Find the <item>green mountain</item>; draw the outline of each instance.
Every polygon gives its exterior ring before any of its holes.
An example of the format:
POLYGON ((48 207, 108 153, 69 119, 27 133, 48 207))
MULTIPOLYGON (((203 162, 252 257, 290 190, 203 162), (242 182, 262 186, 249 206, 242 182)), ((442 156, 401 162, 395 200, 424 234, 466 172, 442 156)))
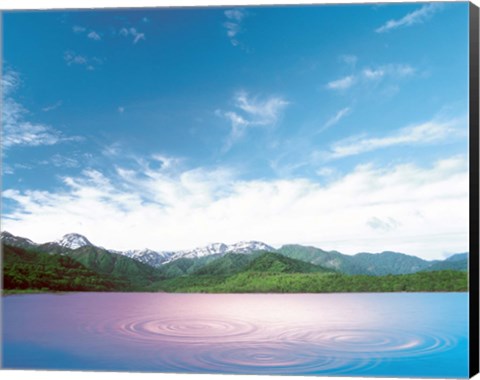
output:
POLYGON ((326 251, 313 247, 307 247, 299 245, 287 245, 280 248, 278 252, 288 257, 305 261, 328 268, 334 269, 345 274, 361 274, 370 275, 405 274, 413 273, 427 269, 433 263, 414 256, 393 252, 384 252, 376 254, 368 253, 359 253, 353 256, 342 254, 336 251, 326 251))
POLYGON ((245 254, 241 254, 229 253, 224 256, 218 258, 202 266, 194 271, 193 274, 198 275, 206 275, 225 276, 229 276, 237 273, 245 269, 252 261, 258 257, 259 253, 245 254))
POLYGON ((468 253, 459 253, 461 254, 456 254, 449 257, 445 260, 436 262, 430 265, 426 270, 427 271, 455 270, 460 271, 468 271, 468 253))
POLYGON ((86 267, 97 273, 108 275, 123 279, 128 280, 134 288, 139 288, 148 284, 161 278, 160 273, 154 268, 128 257, 110 252, 104 249, 92 246, 84 246, 68 252, 68 256, 82 264, 86 267))
POLYGON ((329 272, 333 272, 333 270, 329 269, 300 260, 289 258, 278 253, 264 252, 245 267, 244 272, 278 273, 306 273, 321 272, 325 273, 329 272))
POLYGON ((35 251, 31 251, 18 247, 13 247, 3 244, 3 286, 5 290, 30 290, 71 291, 102 291, 123 290, 126 288, 126 284, 111 277, 99 274, 87 268, 75 260, 67 256, 52 255, 47 253, 35 251))
POLYGON ((244 271, 231 276, 213 276, 209 275, 197 276, 184 276, 154 284, 149 290, 156 291, 160 290, 169 292, 194 293, 329 293, 352 292, 457 292, 464 292, 468 290, 467 272, 454 271, 417 272, 413 274, 380 276, 362 275, 348 275, 337 273, 316 272, 312 273, 254 272, 244 271))
POLYGON ((158 268, 158 273, 164 278, 171 278, 193 274, 196 271, 219 258, 218 254, 196 258, 181 258, 163 265, 158 268))
POLYGON ((65 247, 62 246, 54 242, 50 242, 52 243, 47 243, 41 244, 36 247, 36 249, 42 252, 46 252, 50 254, 60 254, 58 255, 66 254, 70 254, 73 250, 69 248, 65 247))
MULTIPOLYGON (((259 251, 252 254, 228 254, 204 265, 189 275, 180 276, 156 283, 149 287, 150 290, 160 290, 172 292, 235 292, 240 289, 259 292, 270 291, 276 291, 281 292, 285 291, 282 287, 276 288, 276 281, 270 281, 267 285, 267 291, 263 286, 262 278, 271 279, 278 275, 308 274, 313 273, 320 274, 333 273, 332 270, 298 260, 292 259, 277 253, 259 251), (258 278, 250 287, 245 285, 258 278), (258 282, 262 283, 260 287, 258 282)), ((289 281, 285 286, 291 286, 289 281)))
POLYGON ((459 261, 468 260, 468 254, 466 251, 465 253, 461 253, 455 254, 447 258, 445 261, 459 261))
MULTIPOLYGON (((67 248, 58 243, 36 244, 29 240, 2 233, 2 241, 4 245, 4 283, 6 291, 148 291, 229 293, 234 292, 281 292, 305 293, 316 292, 379 292, 402 291, 466 291, 468 254, 456 254, 443 261, 426 261, 416 257, 394 252, 384 252, 379 254, 361 253, 352 256, 333 251, 328 252, 317 248, 294 245, 285 246, 275 252, 263 251, 206 255, 194 258, 182 258, 163 265, 157 269, 129 257, 88 244, 75 248, 74 244, 67 248)), ((68 243, 77 243, 80 236, 71 234, 63 237, 68 243)))
POLYGON ((332 272, 332 270, 320 267, 300 260, 292 259, 277 253, 260 251, 250 254, 240 254, 230 253, 211 262, 201 267, 192 273, 194 275, 229 276, 243 272, 281 273, 301 273, 324 272, 332 272))
POLYGON ((362 274, 366 271, 355 262, 352 256, 345 255, 335 251, 325 251, 318 248, 298 245, 285 245, 276 251, 287 257, 307 262, 348 274, 362 274))
POLYGON ((358 266, 364 269, 364 274, 379 275, 381 276, 389 274, 405 274, 414 273, 425 269, 430 266, 430 262, 417 257, 395 252, 383 252, 378 254, 366 253, 359 253, 353 256, 353 260, 356 264, 358 266))

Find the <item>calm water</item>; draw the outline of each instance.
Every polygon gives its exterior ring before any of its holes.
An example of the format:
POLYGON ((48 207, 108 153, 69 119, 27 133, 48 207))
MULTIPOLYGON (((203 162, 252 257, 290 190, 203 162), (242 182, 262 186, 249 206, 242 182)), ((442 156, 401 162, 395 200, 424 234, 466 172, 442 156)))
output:
POLYGON ((275 374, 323 374, 352 376, 468 377, 468 297, 467 293, 445 294, 381 294, 225 295, 128 293, 75 293, 62 295, 24 295, 3 297, 3 366, 9 368, 116 370, 208 373, 275 374))

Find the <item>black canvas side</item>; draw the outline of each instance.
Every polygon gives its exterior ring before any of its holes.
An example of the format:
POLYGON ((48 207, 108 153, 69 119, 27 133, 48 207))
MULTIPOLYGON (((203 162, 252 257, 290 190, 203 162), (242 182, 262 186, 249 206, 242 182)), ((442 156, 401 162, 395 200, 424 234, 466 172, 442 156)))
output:
POLYGON ((470 181, 470 210, 469 279, 470 313, 469 340, 470 344, 469 355, 469 374, 471 378, 479 372, 479 342, 480 338, 479 329, 479 8, 470 2, 469 15, 469 65, 470 69, 469 74, 469 124, 469 147, 470 181))

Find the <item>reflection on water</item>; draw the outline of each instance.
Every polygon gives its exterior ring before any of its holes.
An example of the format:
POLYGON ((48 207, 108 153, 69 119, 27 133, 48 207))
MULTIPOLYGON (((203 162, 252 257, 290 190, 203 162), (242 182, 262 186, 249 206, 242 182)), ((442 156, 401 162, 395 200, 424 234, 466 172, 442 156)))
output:
POLYGON ((111 369, 144 371, 293 374, 314 374, 463 377, 467 375, 468 294, 387 294, 275 295, 128 294, 114 293, 106 294, 78 293, 66 295, 35 295, 5 297, 4 302, 4 366, 20 368, 111 369))

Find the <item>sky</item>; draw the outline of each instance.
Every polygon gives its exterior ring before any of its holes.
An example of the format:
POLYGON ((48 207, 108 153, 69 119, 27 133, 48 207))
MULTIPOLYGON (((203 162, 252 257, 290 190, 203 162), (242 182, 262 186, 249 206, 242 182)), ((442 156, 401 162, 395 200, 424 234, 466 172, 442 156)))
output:
POLYGON ((395 251, 439 260, 455 253, 468 251, 468 3, 367 4, 355 5, 226 7, 77 11, 3 12, 2 103, 2 229, 38 242, 52 241, 71 231, 82 234, 95 244, 118 250, 148 248, 158 250, 189 249, 215 242, 261 241, 276 247, 286 244, 302 244, 345 253, 395 251))

